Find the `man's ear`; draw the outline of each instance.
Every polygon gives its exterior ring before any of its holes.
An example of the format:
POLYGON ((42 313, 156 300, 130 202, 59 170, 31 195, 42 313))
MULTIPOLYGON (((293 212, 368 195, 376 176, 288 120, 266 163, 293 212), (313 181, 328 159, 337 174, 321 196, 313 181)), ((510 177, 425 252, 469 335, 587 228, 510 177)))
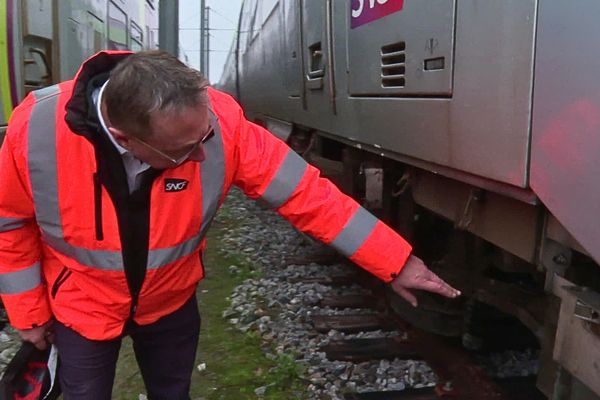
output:
POLYGON ((117 143, 121 146, 126 149, 129 149, 131 139, 126 135, 119 129, 115 127, 111 126, 107 128, 109 132, 113 137, 117 143))

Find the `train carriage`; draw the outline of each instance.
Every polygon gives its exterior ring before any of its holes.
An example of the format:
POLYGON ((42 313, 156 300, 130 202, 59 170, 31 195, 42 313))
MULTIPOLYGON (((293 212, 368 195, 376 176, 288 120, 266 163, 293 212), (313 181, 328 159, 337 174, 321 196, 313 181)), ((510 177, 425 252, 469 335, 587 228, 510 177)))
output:
POLYGON ((0 5, 0 133, 2 137, 13 108, 31 91, 72 78, 83 61, 96 52, 103 49, 130 49, 134 51, 158 48, 158 0, 1 0, 0 5))
POLYGON ((238 32, 220 86, 238 98, 251 118, 267 127, 330 176, 344 191, 356 197, 413 241, 418 254, 438 273, 464 291, 466 299, 460 306, 424 296, 416 313, 398 300, 392 305, 405 318, 430 331, 462 338, 466 346, 480 346, 481 332, 473 323, 482 309, 499 311, 519 321, 537 340, 541 349, 537 386, 551 399, 600 399, 600 226, 595 220, 599 214, 600 185, 595 173, 600 169, 600 82, 596 76, 600 66, 600 26, 596 21, 600 6, 596 1, 509 0, 501 1, 463 0, 247 0, 243 3, 238 32))

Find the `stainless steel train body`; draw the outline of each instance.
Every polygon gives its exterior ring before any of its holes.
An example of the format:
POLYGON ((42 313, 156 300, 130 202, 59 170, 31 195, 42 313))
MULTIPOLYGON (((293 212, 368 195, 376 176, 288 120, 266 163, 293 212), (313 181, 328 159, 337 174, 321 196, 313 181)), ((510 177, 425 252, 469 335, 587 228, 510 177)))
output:
POLYGON ((4 130, 12 110, 29 91, 35 90, 73 77, 82 62, 89 56, 102 49, 131 49, 135 51, 146 49, 154 49, 158 47, 158 0, 1 0, 0 5, 0 129, 4 130))
MULTIPOLYGON (((305 154, 350 193, 357 195, 396 222, 395 226, 418 243, 415 229, 429 213, 451 225, 438 260, 431 265, 464 290, 468 298, 490 304, 518 318, 541 342, 539 386, 548 397, 571 399, 600 397, 600 225, 596 220, 600 213, 600 84, 597 74, 600 69, 600 3, 594 0, 559 1, 555 0, 245 0, 241 13, 238 33, 220 86, 239 98, 248 114, 305 154), (509 274, 524 274, 532 278, 541 292, 523 290, 513 279, 503 283, 485 278, 484 263, 509 274), (393 216, 386 205, 400 203, 393 216)), ((434 240, 440 224, 432 224, 424 241, 434 240)), ((434 330, 432 320, 414 317, 434 330)), ((461 326, 440 325, 461 334, 461 326)))

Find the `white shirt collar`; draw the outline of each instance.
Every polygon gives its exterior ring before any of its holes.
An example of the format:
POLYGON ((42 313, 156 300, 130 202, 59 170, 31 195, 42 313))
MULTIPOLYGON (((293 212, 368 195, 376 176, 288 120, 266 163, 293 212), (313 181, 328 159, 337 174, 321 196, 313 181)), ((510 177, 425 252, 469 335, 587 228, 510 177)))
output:
POLYGON ((96 90, 92 96, 95 102, 98 118, 101 125, 105 133, 110 139, 121 155, 123 155, 130 152, 128 150, 118 144, 118 143, 113 136, 109 131, 103 117, 101 110, 101 101, 104 90, 109 80, 107 80, 100 89, 96 89, 96 90))

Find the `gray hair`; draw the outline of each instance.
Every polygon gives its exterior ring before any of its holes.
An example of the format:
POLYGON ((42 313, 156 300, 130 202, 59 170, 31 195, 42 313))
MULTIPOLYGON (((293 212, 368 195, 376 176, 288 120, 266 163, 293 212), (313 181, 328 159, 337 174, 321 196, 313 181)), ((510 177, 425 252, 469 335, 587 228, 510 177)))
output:
POLYGON ((147 51, 132 54, 117 64, 110 74, 110 78, 103 95, 109 120, 112 125, 132 135, 140 137, 146 137, 152 135, 150 121, 152 114, 159 111, 167 113, 208 103, 207 89, 209 82, 200 72, 187 66, 171 54, 161 51, 147 51))

